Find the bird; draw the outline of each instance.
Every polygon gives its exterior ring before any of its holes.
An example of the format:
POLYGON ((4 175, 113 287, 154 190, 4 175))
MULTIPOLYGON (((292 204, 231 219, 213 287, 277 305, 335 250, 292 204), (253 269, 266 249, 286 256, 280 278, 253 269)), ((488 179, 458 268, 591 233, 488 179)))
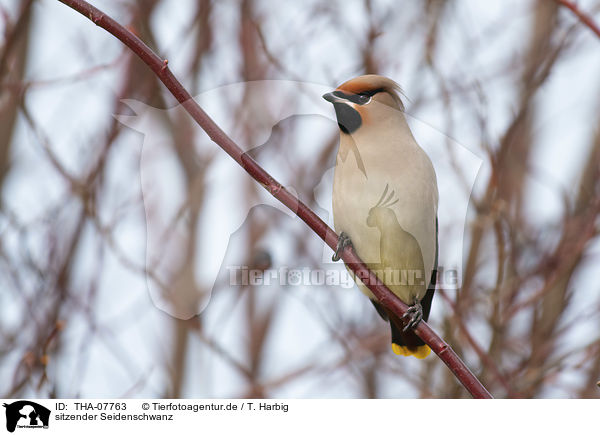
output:
POLYGON ((345 246, 351 245, 356 253, 393 293, 410 307, 405 315, 400 318, 380 303, 359 277, 353 276, 360 290, 368 296, 379 314, 391 327, 392 351, 398 355, 424 358, 432 351, 413 331, 421 320, 428 320, 436 284, 438 256, 438 193, 436 173, 429 157, 417 143, 407 123, 399 85, 391 79, 380 75, 363 75, 344 82, 333 91, 323 95, 324 99, 333 105, 339 129, 340 141, 335 163, 332 200, 334 227, 339 236, 333 260, 338 261, 345 246))

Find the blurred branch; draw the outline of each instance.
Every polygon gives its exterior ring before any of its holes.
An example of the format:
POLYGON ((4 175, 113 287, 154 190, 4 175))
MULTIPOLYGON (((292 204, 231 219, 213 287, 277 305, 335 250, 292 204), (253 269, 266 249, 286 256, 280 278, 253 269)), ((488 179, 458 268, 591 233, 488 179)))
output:
MULTIPOLYGON (((336 247, 338 236, 333 230, 302 202, 287 190, 264 170, 261 166, 239 147, 200 107, 183 87, 168 68, 168 61, 160 58, 136 36, 104 13, 82 0, 58 0, 79 12, 123 42, 145 62, 213 141, 226 152, 272 195, 300 217, 307 225, 333 249, 336 247)), ((416 334, 423 339, 448 367, 471 394, 477 398, 492 398, 490 394, 474 375, 470 371, 458 356, 425 322, 421 322, 415 330, 416 334)), ((342 254, 343 260, 354 273, 359 276, 381 303, 400 318, 409 308, 387 288, 367 267, 351 248, 347 247, 342 254)))
POLYGON ((25 90, 22 84, 26 70, 28 49, 30 38, 32 0, 21 2, 19 13, 14 23, 8 23, 3 35, 4 39, 0 48, 0 76, 2 80, 0 84, 0 130, 3 134, 0 134, 0 187, 3 186, 4 179, 9 169, 11 161, 10 154, 10 146, 16 124, 19 102, 22 98, 25 90), (17 86, 11 87, 9 83, 17 83, 17 86))
POLYGON ((446 293, 442 291, 443 292, 439 292, 444 300, 451 306, 457 318, 455 323, 459 326, 460 333, 470 345, 477 354, 484 366, 491 371, 497 381, 501 383, 508 393, 512 395, 512 388, 508 379, 501 371, 497 364, 483 348, 482 348, 469 331, 464 323, 456 314, 457 313, 456 304, 450 299, 446 293))
POLYGON ((579 9, 577 5, 574 2, 566 0, 556 0, 559 4, 571 10, 573 14, 577 16, 580 21, 591 30, 600 38, 600 28, 589 16, 579 9))

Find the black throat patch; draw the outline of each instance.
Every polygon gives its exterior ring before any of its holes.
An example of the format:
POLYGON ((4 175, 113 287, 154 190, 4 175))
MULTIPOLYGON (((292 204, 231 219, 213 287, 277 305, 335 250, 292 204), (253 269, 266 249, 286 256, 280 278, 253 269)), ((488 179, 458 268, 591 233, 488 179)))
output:
POLYGON ((335 110, 336 116, 340 130, 346 134, 350 134, 356 131, 360 127, 362 123, 362 119, 359 113, 353 108, 347 104, 343 103, 337 103, 337 102, 333 104, 335 110))

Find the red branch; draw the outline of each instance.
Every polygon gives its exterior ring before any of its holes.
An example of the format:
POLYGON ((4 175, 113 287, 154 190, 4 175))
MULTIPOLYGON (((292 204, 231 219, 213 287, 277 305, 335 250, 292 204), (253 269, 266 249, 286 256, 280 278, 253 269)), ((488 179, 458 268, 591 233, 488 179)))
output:
MULTIPOLYGON (((136 36, 104 13, 82 0, 58 0, 85 16, 120 40, 142 59, 150 67, 172 94, 215 143, 225 151, 257 181, 276 198, 296 214, 320 237, 334 250, 338 239, 338 235, 310 209, 272 177, 254 160, 241 149, 201 108, 175 77, 168 67, 168 62, 159 57, 136 36)), ((449 368, 474 398, 493 398, 490 394, 447 343, 442 340, 423 320, 415 330, 416 334, 423 339, 449 368)), ((405 313, 408 307, 398 298, 373 274, 356 254, 350 246, 342 252, 342 258, 351 270, 363 280, 382 305, 400 317, 405 313)))
POLYGON ((600 37, 600 27, 586 14, 580 10, 576 4, 570 1, 566 0, 556 0, 559 4, 571 10, 579 19, 583 23, 599 37, 600 37))

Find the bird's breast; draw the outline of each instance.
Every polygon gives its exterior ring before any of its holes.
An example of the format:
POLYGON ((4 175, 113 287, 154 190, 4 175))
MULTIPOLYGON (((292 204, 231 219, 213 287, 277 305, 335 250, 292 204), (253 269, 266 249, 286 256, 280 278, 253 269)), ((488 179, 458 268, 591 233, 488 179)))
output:
MULTIPOLYGON (((380 149, 372 147, 361 147, 360 141, 357 145, 350 143, 341 143, 335 168, 333 190, 333 209, 335 230, 339 233, 343 231, 349 235, 357 253, 365 263, 382 265, 401 270, 422 268, 426 286, 410 288, 400 287, 392 290, 406 302, 413 297, 422 297, 433 267, 436 245, 435 221, 437 212, 437 188, 435 174, 428 158, 418 145, 406 146, 383 143, 380 149), (376 219, 376 214, 387 218, 376 219), (377 209, 386 208, 385 213, 377 209)), ((358 283, 362 290, 369 293, 358 283)))

